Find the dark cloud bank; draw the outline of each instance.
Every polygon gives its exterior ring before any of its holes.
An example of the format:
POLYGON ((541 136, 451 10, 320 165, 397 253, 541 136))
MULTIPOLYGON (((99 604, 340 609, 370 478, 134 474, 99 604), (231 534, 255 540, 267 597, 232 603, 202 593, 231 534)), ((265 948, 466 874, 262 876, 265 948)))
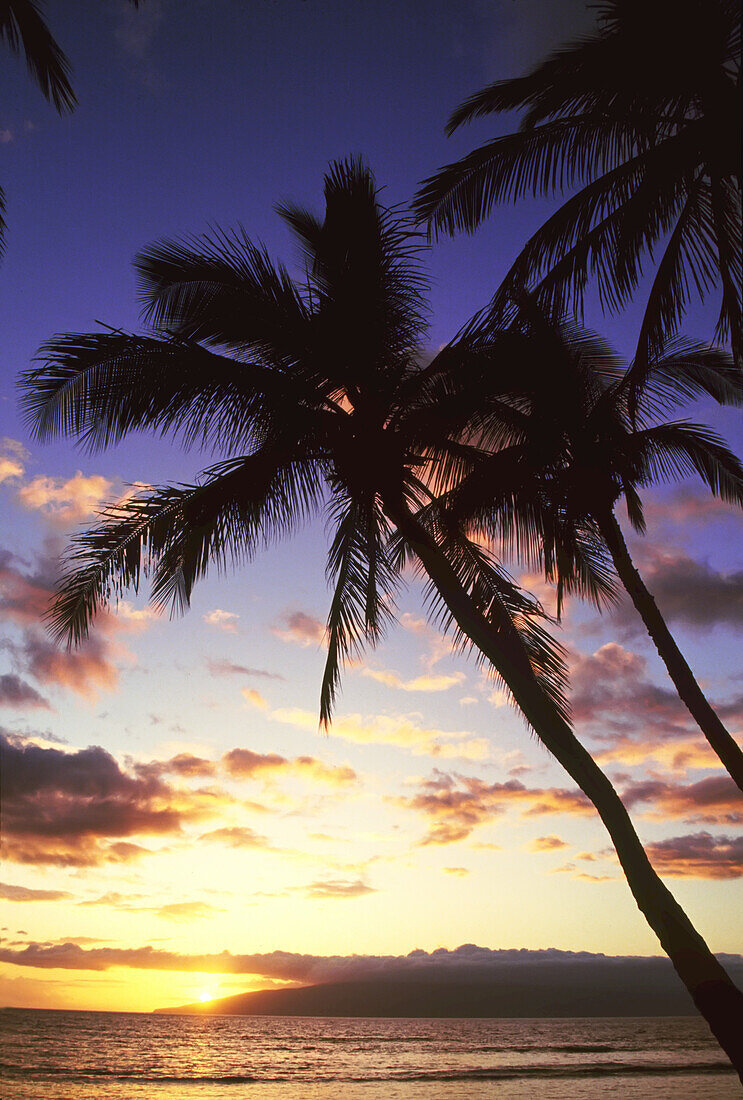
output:
MULTIPOLYGON (((105 947, 87 948, 71 942, 52 944, 29 943, 25 947, 0 949, 0 961, 33 968, 102 971, 115 967, 156 970, 241 974, 294 983, 294 987, 242 994, 203 1006, 185 1006, 185 1010, 261 1014, 455 1016, 514 1016, 651 1015, 695 1014, 694 1006, 666 958, 619 957, 555 950, 493 950, 468 944, 454 950, 414 951, 405 956, 319 956, 280 952, 240 955, 225 951, 217 954, 189 955, 148 947, 130 949, 105 947)), ((721 956, 733 978, 743 978, 742 956, 721 956)))

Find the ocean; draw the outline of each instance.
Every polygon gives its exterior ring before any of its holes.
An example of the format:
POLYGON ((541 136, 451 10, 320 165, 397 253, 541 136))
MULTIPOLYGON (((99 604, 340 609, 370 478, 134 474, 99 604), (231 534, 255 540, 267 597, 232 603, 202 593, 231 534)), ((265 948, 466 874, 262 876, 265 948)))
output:
POLYGON ((3 1100, 238 1100, 533 1100, 595 1100, 612 1097, 624 1100, 725 1100, 741 1096, 740 1084, 701 1020, 694 1018, 430 1019, 191 1016, 6 1009, 0 1012, 0 1073, 3 1100))

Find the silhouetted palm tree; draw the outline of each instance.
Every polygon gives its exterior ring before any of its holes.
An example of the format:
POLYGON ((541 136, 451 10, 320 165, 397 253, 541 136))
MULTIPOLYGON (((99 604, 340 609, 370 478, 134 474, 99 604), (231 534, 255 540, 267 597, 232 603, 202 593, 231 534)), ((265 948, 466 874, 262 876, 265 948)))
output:
MULTIPOLYGON (((0 37, 14 55, 24 54, 31 77, 47 99, 61 115, 73 110, 77 102, 70 80, 70 63, 42 17, 42 5, 36 0, 0 0, 0 37)), ((4 207, 4 195, 0 188, 0 256, 4 250, 5 223, 3 219, 4 207)), ((139 7, 139 0, 128 0, 135 7, 139 7)))
POLYGON ((466 370, 443 382, 442 399, 457 407, 469 402, 475 411, 469 434, 476 434, 482 447, 494 440, 495 450, 478 458, 475 469, 431 508, 447 505, 451 517, 502 543, 505 534, 507 550, 540 567, 557 586, 558 615, 565 590, 587 594, 597 605, 613 597, 597 546, 603 543, 681 698, 721 761, 743 792, 743 753, 704 695, 631 558, 614 509, 623 500, 632 528, 644 534, 645 524, 640 490, 649 485, 696 475, 720 498, 743 506, 743 465, 716 434, 705 426, 666 418, 691 398, 708 397, 722 404, 743 405, 743 378, 727 355, 680 340, 668 345, 662 357, 652 359, 642 370, 625 370, 613 351, 593 334, 565 325, 561 330, 546 323, 532 302, 526 301, 521 323, 526 343, 515 362, 487 372, 466 370), (586 545, 594 547, 590 561, 585 558, 586 545))
POLYGON ((409 559, 427 579, 434 612, 459 640, 476 648, 504 681, 527 721, 594 804, 611 835, 636 900, 724 1049, 743 1073, 735 1038, 743 1023, 743 998, 655 872, 611 783, 575 737, 565 716, 562 653, 547 634, 532 601, 511 583, 487 552, 458 532, 420 521, 417 514, 432 498, 426 479, 455 480, 472 468, 474 446, 451 438, 448 408, 433 415, 439 378, 468 356, 467 344, 449 344, 430 367, 421 368, 417 347, 425 327, 421 277, 414 260, 415 243, 405 223, 378 204, 373 177, 362 165, 351 162, 334 165, 325 180, 325 219, 293 207, 279 208, 305 252, 306 277, 298 283, 240 232, 153 246, 136 260, 151 336, 115 332, 60 336, 42 351, 42 365, 24 377, 25 404, 38 439, 71 434, 91 449, 107 447, 135 429, 151 429, 231 456, 206 471, 197 485, 159 488, 109 509, 101 526, 79 537, 51 618, 57 634, 74 642, 84 637, 97 610, 117 591, 149 572, 156 604, 187 605, 193 584, 209 569, 250 558, 255 550, 290 532, 307 515, 324 509, 333 529, 327 572, 334 585, 328 621, 328 655, 321 693, 321 721, 328 724, 344 657, 377 638, 392 615, 394 591, 403 562, 409 559))
POLYGON ((638 358, 659 354, 666 339, 673 335, 693 293, 702 298, 718 281, 723 288, 717 335, 729 335, 736 362, 743 368, 741 308, 741 144, 740 5, 733 0, 603 0, 598 32, 563 47, 525 76, 496 82, 471 97, 451 115, 448 132, 481 115, 523 109, 521 129, 480 147, 425 181, 417 197, 417 213, 439 231, 473 230, 495 204, 581 186, 526 243, 491 304, 494 317, 503 316, 515 288, 531 287, 554 318, 563 315, 570 304, 580 309, 585 288, 594 275, 603 307, 614 311, 626 306, 641 280, 645 255, 661 249, 639 334, 638 358))

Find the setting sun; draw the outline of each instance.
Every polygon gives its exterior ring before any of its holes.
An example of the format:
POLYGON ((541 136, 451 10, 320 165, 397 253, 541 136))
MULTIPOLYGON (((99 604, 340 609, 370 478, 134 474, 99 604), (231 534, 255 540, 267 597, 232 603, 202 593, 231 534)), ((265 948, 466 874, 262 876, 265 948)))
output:
POLYGON ((202 1003, 210 1001, 213 999, 213 993, 206 991, 202 991, 199 997, 199 1001, 202 1003))

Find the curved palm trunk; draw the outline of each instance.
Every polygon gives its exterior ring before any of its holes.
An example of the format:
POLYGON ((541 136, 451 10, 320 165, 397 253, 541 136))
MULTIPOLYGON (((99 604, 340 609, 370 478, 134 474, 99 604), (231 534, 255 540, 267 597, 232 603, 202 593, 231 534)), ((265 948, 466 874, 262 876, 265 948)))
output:
POLYGON ((743 753, 706 698, 668 628, 651 594, 647 589, 633 563, 615 516, 610 513, 599 521, 602 536, 608 547, 618 574, 642 620, 656 648, 681 699, 697 723, 710 745, 737 785, 743 793, 743 753))
POLYGON ((743 997, 650 864, 625 808, 613 786, 556 710, 535 678, 513 624, 504 612, 501 623, 493 624, 483 617, 459 582, 456 573, 436 543, 418 523, 400 498, 385 500, 387 513, 412 547, 435 586, 445 600, 458 625, 502 675, 524 715, 542 741, 594 805, 611 838, 635 900, 708 1025, 743 1081, 743 1051, 739 1040, 743 1032, 743 997))

